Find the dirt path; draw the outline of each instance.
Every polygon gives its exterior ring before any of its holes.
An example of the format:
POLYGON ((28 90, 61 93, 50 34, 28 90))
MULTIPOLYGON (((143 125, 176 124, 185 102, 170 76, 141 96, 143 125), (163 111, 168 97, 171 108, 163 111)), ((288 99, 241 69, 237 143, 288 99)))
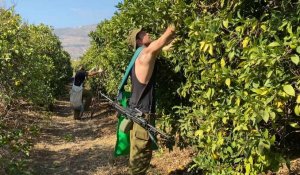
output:
POLYGON ((50 122, 48 119, 41 123, 41 135, 38 141, 34 146, 31 157, 32 157, 31 169, 37 174, 65 174, 80 174, 84 175, 93 174, 126 174, 127 168, 127 159, 123 158, 119 158, 117 159, 113 157, 113 152, 116 139, 114 130, 117 121, 116 118, 111 111, 107 111, 108 105, 103 105, 104 109, 99 109, 94 118, 90 119, 78 120, 73 120, 72 112, 67 101, 57 101, 54 111, 54 115, 50 117, 50 122))
MULTIPOLYGON (((101 104, 99 110, 92 119, 78 120, 73 120, 72 112, 67 101, 57 101, 55 106, 53 115, 48 120, 40 121, 41 134, 34 146, 31 155, 30 169, 36 174, 51 175, 122 175, 126 175, 128 170, 128 157, 121 157, 115 158, 113 154, 116 138, 115 129, 117 124, 117 120, 113 111, 109 108, 108 104, 101 104)), ((161 152, 161 150, 153 154, 155 155, 151 163, 151 169, 149 174, 169 174, 176 169, 181 168, 189 162, 190 152, 189 150, 176 150, 170 153, 166 152, 161 152)))

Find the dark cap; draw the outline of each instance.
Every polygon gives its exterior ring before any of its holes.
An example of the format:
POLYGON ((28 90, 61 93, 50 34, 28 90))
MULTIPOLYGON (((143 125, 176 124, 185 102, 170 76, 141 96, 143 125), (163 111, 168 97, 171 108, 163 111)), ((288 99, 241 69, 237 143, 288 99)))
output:
POLYGON ((136 28, 130 31, 127 39, 130 46, 131 45, 135 51, 136 47, 136 37, 139 32, 142 31, 142 28, 136 28))

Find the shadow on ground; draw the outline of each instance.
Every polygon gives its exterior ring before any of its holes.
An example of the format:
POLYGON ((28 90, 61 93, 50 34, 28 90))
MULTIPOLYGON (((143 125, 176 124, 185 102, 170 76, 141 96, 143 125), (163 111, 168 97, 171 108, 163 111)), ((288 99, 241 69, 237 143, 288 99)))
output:
POLYGON ((114 151, 114 146, 116 141, 115 130, 117 123, 117 119, 114 114, 116 113, 106 104, 100 105, 94 113, 93 118, 81 120, 74 120, 72 111, 67 101, 61 101, 55 102, 53 114, 48 122, 40 122, 40 137, 35 141, 33 149, 30 156, 29 164, 30 169, 34 174, 53 175, 80 175, 107 175, 113 174, 126 175, 127 173, 128 157, 115 158, 113 155, 114 151))
POLYGON ((77 174, 84 175, 94 174, 97 170, 102 168, 105 170, 113 169, 115 167, 126 167, 127 163, 126 159, 116 161, 112 154, 113 150, 109 147, 102 147, 92 147, 88 149, 81 151, 76 152, 74 155, 74 151, 70 149, 65 149, 58 151, 51 151, 44 149, 39 150, 35 150, 33 154, 35 158, 31 163, 33 172, 36 174, 53 175, 53 174, 60 175, 72 174, 73 175, 77 174))

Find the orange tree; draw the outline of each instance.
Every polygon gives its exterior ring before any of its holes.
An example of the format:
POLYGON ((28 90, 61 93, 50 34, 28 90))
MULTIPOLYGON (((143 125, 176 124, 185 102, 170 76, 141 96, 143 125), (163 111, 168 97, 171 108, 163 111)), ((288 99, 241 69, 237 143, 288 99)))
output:
POLYGON ((138 26, 142 26, 156 38, 166 27, 170 22, 175 23, 177 30, 177 36, 172 51, 164 52, 158 61, 159 65, 158 90, 158 108, 160 113, 164 114, 161 123, 164 127, 172 126, 173 130, 179 133, 183 145, 190 145, 196 148, 198 153, 194 158, 194 168, 198 168, 209 174, 257 174, 269 170, 276 170, 280 162, 286 158, 280 148, 282 141, 289 130, 299 127, 300 104, 299 88, 299 74, 300 34, 299 19, 300 7, 298 1, 292 0, 260 0, 256 1, 238 0, 170 0, 154 1, 126 0, 116 6, 120 9, 111 19, 100 23, 96 31, 89 34, 93 40, 91 47, 83 58, 83 63, 91 66, 100 65, 107 71, 106 78, 103 82, 107 91, 115 94, 119 82, 133 52, 127 47, 126 38, 129 30, 138 26))
POLYGON ((33 105, 46 106, 52 104, 55 97, 63 92, 64 86, 71 75, 72 71, 70 61, 70 57, 66 52, 62 50, 61 44, 50 27, 43 25, 30 25, 22 22, 20 16, 14 13, 14 11, 0 8, 0 99, 0 173, 11 174, 25 174, 24 160, 19 158, 29 154, 31 145, 30 138, 37 130, 36 126, 32 125, 23 126, 19 122, 21 116, 19 109, 20 100, 28 102, 33 105), (13 111, 16 113, 10 113, 7 111, 13 111))
POLYGON ((20 16, 15 14, 12 10, 1 9, 1 27, 0 31, 1 33, 0 44, 1 48, 0 53, 0 73, 1 81, 0 85, 1 91, 1 100, 5 100, 8 105, 12 99, 18 99, 23 98, 32 102, 35 104, 44 105, 51 104, 54 98, 62 92, 63 86, 67 80, 71 75, 72 71, 70 63, 70 56, 63 50, 60 42, 57 36, 55 36, 51 28, 44 25, 40 25, 36 26, 22 23, 20 16))

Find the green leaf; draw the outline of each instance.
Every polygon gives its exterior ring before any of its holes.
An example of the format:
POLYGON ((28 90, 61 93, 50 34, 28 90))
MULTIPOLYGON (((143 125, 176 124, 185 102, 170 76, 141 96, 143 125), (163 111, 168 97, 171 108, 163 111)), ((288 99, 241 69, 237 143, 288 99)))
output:
POLYGON ((254 88, 250 90, 258 94, 262 95, 266 95, 268 92, 269 91, 265 88, 257 89, 254 88))
POLYGON ((258 145, 258 149, 260 153, 262 153, 264 149, 264 145, 262 141, 260 140, 258 145))
POLYGON ((297 53, 300 54, 300 47, 299 45, 296 49, 297 53))
POLYGON ((296 105, 294 109, 295 114, 298 116, 300 116, 300 105, 296 105))
POLYGON ((236 32, 241 33, 243 32, 244 27, 240 26, 238 26, 235 28, 236 32))
POLYGON ((251 165, 250 164, 246 164, 246 173, 244 174, 249 175, 251 167, 251 165))
POLYGON ((177 65, 174 70, 175 72, 179 72, 180 71, 180 67, 181 66, 177 65))
POLYGON ((203 130, 197 130, 195 133, 195 135, 199 137, 199 138, 203 138, 203 130))
POLYGON ((267 111, 264 111, 263 114, 262 119, 263 117, 263 120, 267 123, 269 120, 270 115, 269 114, 267 111))
POLYGON ((232 52, 230 52, 228 56, 231 61, 233 57, 234 59, 235 53, 233 50, 232 52))
POLYGON ((276 47, 281 45, 277 42, 273 42, 268 45, 270 47, 276 47))
POLYGON ((295 55, 291 57, 292 62, 297 65, 298 65, 299 61, 299 56, 297 55, 295 55))
POLYGON ((200 44, 200 51, 202 51, 202 49, 203 49, 205 45, 205 41, 201 41, 200 44))
POLYGON ((243 48, 247 47, 250 40, 249 36, 248 38, 247 36, 243 41, 242 43, 243 47, 243 48))
POLYGON ((288 33, 292 35, 293 34, 292 27, 291 23, 289 23, 287 27, 287 29, 288 33))
POLYGON ((233 151, 231 147, 229 146, 228 145, 227 150, 230 154, 233 154, 233 151))
POLYGON ((285 85, 283 88, 283 89, 287 94, 291 96, 295 96, 295 92, 294 88, 290 85, 285 85))
POLYGON ((262 24, 261 29, 263 29, 263 31, 267 31, 267 28, 264 24, 263 26, 262 24))
POLYGON ((230 78, 228 78, 225 80, 225 84, 229 87, 230 87, 231 82, 230 78))
POLYGON ((208 51, 211 56, 213 56, 213 45, 211 44, 209 44, 209 51, 208 51))
POLYGON ((288 124, 290 125, 290 126, 294 128, 298 128, 296 129, 300 128, 299 124, 297 123, 292 122, 288 124))
POLYGON ((274 135, 273 135, 270 140, 270 143, 273 144, 274 144, 276 140, 276 136, 274 135))
POLYGON ((240 106, 240 102, 241 102, 240 98, 237 98, 235 104, 238 106, 240 106))
POLYGON ((271 72, 268 72, 267 77, 270 78, 273 73, 273 71, 269 71, 271 72))
POLYGON ((229 23, 228 19, 227 19, 223 21, 223 25, 227 30, 228 26, 228 22, 229 23))
POLYGON ((224 6, 224 4, 225 0, 221 0, 221 8, 225 7, 224 6))
POLYGON ((251 165, 253 165, 253 159, 251 155, 248 160, 251 165))
POLYGON ((227 124, 228 117, 227 119, 227 117, 223 117, 222 120, 223 123, 226 124, 227 124))
POLYGON ((273 120, 275 120, 276 116, 276 113, 274 112, 270 112, 270 118, 273 120))
POLYGON ((282 30, 283 30, 283 26, 284 27, 289 23, 287 21, 283 21, 282 25, 278 27, 280 28, 277 29, 282 30))
POLYGON ((226 64, 225 60, 222 58, 221 61, 221 67, 224 68, 226 64))
POLYGON ((210 45, 211 44, 205 44, 203 50, 203 52, 206 52, 210 45))
POLYGON ((237 163, 243 160, 243 158, 236 158, 235 160, 234 158, 234 163, 237 163))
POLYGON ((211 88, 209 88, 206 94, 208 99, 210 99, 211 98, 213 93, 211 88))

